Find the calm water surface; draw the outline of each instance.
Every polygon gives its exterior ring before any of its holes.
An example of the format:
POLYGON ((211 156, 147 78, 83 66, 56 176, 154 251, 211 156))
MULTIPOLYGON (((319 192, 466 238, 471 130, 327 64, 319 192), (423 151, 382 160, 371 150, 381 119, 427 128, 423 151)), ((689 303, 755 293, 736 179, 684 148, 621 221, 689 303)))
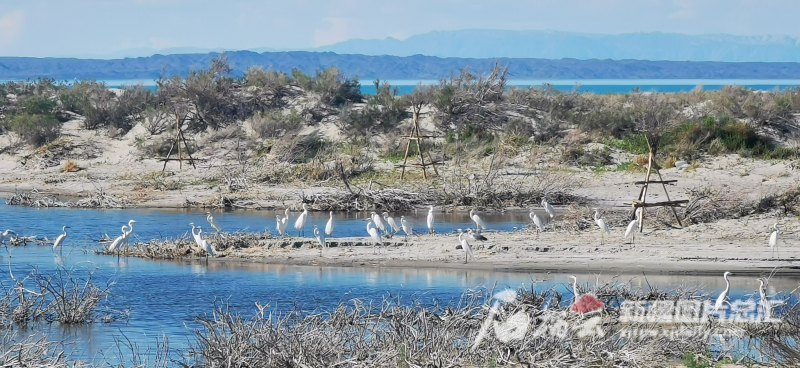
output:
MULTIPOLYGON (((456 303, 465 290, 529 286, 542 290, 553 287, 567 295, 571 295, 566 274, 503 273, 469 270, 345 268, 310 267, 227 263, 183 261, 160 261, 97 255, 93 252, 101 247, 96 241, 103 233, 116 233, 121 225, 130 218, 137 219, 134 232, 141 239, 181 236, 186 232, 188 222, 207 224, 203 213, 182 211, 37 209, 0 205, 0 229, 11 228, 23 235, 58 236, 61 225, 68 224, 72 227, 62 254, 48 246, 8 247, 0 252, 0 280, 9 285, 9 270, 19 277, 37 267, 39 274, 49 274, 59 267, 72 268, 83 274, 95 269, 95 280, 100 283, 113 282, 109 308, 130 310, 130 320, 107 323, 99 323, 67 329, 54 325, 42 325, 43 331, 52 339, 65 338, 72 341, 75 357, 86 359, 106 359, 116 353, 115 339, 126 338, 141 346, 152 346, 159 336, 169 336, 171 349, 181 349, 188 346, 197 315, 212 312, 215 304, 227 301, 233 309, 249 314, 255 312, 255 303, 268 304, 275 310, 289 310, 295 305, 306 311, 329 309, 340 302, 356 298, 377 303, 390 295, 405 302, 417 300, 427 305, 456 303)), ((619 281, 645 288, 650 284, 665 290, 684 285, 705 287, 715 295, 726 286, 720 277, 626 275, 618 277, 619 281)), ((274 227, 274 212, 239 211, 214 214, 225 230, 259 231, 274 227)), ((337 214, 337 236, 364 235, 363 214, 337 214)), ((754 277, 732 277, 732 298, 747 297, 757 291, 758 283, 754 277)), ((488 216, 489 227, 502 230, 524 223, 527 213, 488 216)), ((775 278, 769 292, 790 292, 799 286, 796 278, 775 278)), ((442 230, 470 225, 465 214, 453 214, 439 225, 442 230)), ((611 279, 614 274, 579 275, 579 283, 588 284, 611 279)), ((324 224, 328 214, 312 213, 309 223, 324 224)), ((414 218, 420 225, 426 212, 422 211, 414 218)))

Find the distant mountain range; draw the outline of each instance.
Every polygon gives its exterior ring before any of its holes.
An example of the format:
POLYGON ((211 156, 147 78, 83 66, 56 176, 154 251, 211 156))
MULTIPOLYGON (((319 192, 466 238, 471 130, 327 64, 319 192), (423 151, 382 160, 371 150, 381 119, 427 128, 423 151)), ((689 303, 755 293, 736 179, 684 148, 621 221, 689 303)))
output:
POLYGON ((464 30, 452 31, 438 31, 412 36, 404 40, 389 38, 381 40, 350 40, 317 49, 317 50, 348 54, 411 56, 417 54, 444 57, 485 58, 499 57, 559 59, 565 58, 587 59, 697 61, 749 62, 800 62, 800 40, 787 36, 692 35, 669 33, 633 33, 613 35, 589 34, 548 31, 464 30))
MULTIPOLYGON (((632 33, 615 35, 574 33, 549 31, 468 30, 438 31, 412 36, 404 40, 389 38, 378 40, 354 39, 323 47, 307 49, 284 49, 260 48, 245 50, 257 52, 300 51, 332 52, 347 54, 407 56, 417 55, 470 58, 494 58, 498 57, 555 59, 570 58, 585 60, 590 59, 692 61, 755 62, 800 62, 800 40, 787 36, 692 35, 670 33, 632 33)), ((203 48, 184 47, 160 50, 143 48, 124 50, 104 55, 79 55, 80 58, 112 59, 142 56, 196 53, 221 52, 223 48, 203 48)))
MULTIPOLYGON (((311 74, 321 68, 336 66, 349 76, 361 76, 362 80, 374 78, 387 79, 436 79, 448 77, 452 73, 466 67, 477 73, 487 73, 496 62, 509 68, 509 77, 516 79, 766 79, 800 79, 800 63, 743 63, 621 60, 587 60, 565 59, 560 60, 512 58, 443 58, 418 55, 405 57, 338 54, 330 52, 263 52, 237 51, 227 53, 234 75, 240 75, 250 66, 259 66, 288 72, 295 68, 311 74)), ((0 79, 21 79, 45 77, 59 79, 156 79, 162 72, 166 75, 186 75, 189 71, 207 68, 217 53, 199 54, 157 55, 146 57, 109 60, 89 59, 0 57, 0 79)))

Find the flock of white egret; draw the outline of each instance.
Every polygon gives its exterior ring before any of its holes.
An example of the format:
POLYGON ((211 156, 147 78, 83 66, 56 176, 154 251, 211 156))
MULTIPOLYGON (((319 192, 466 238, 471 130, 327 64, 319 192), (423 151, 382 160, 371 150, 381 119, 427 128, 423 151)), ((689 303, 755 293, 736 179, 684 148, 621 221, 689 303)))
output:
MULTIPOLYGON (((372 242, 373 253, 379 252, 381 246, 386 238, 390 238, 396 235, 402 230, 406 241, 409 235, 413 235, 414 231, 410 223, 405 216, 400 216, 400 224, 387 212, 382 213, 372 212, 367 219, 366 232, 372 242)), ((475 223, 475 229, 469 229, 465 232, 461 229, 457 229, 458 247, 463 250, 466 264, 470 258, 475 257, 470 241, 484 241, 488 239, 480 232, 487 229, 486 224, 473 208, 469 213, 470 220, 475 223)), ((334 228, 333 212, 331 211, 323 232, 314 224, 313 229, 313 235, 320 249, 320 255, 323 249, 328 247, 327 239, 333 236, 334 228)), ((128 245, 135 220, 131 220, 121 227, 121 235, 117 236, 106 248, 109 253, 113 253, 119 249, 122 244, 128 245)), ((202 228, 190 222, 192 236, 198 248, 206 253, 206 257, 215 255, 214 247, 202 236, 202 228)), ((286 208, 283 216, 276 214, 276 230, 280 237, 288 235, 287 228, 290 218, 290 210, 286 208)), ((299 236, 303 236, 308 215, 308 208, 307 204, 302 204, 302 211, 295 220, 294 227, 299 236)), ((631 244, 634 244, 635 229, 640 222, 642 215, 640 207, 635 212, 635 219, 630 222, 624 233, 623 239, 631 238, 631 244)), ((601 232, 600 243, 604 244, 605 236, 611 234, 609 227, 600 215, 598 208, 594 208, 594 220, 601 232)), ((529 214, 532 229, 536 230, 537 236, 546 230, 546 224, 532 208, 529 214)), ((772 232, 769 238, 769 246, 775 253, 782 232, 776 222, 772 227, 772 232)), ((426 223, 429 234, 435 234, 435 223, 434 206, 430 206, 426 219, 426 223)), ((540 205, 549 217, 548 223, 554 219, 556 214, 553 206, 543 199, 540 205)), ((62 226, 63 233, 58 236, 52 245, 54 250, 60 247, 67 236, 67 230, 70 226, 62 226)), ((221 232, 222 228, 210 212, 206 212, 206 219, 211 227, 217 232, 221 232)), ((0 244, 15 234, 11 229, 0 233, 0 244)))

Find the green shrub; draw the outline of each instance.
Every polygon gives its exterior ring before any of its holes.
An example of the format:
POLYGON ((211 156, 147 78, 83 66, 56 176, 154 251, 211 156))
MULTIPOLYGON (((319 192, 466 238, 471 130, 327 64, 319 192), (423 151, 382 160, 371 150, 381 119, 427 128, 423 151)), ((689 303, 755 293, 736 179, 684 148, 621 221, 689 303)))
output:
POLYGON ((57 107, 57 103, 56 101, 45 96, 32 95, 24 98, 19 102, 19 105, 26 114, 33 115, 52 115, 57 107))
POLYGON ((293 108, 289 114, 285 114, 280 111, 273 111, 269 112, 265 111, 256 113, 251 119, 251 125, 257 136, 261 138, 274 138, 282 136, 290 132, 298 130, 302 125, 303 119, 293 108))
POLYGON ((604 143, 609 146, 621 150, 636 154, 644 154, 649 153, 649 149, 646 138, 644 134, 633 134, 624 136, 620 139, 607 139, 604 143))
POLYGON ((5 129, 14 133, 26 142, 34 146, 38 147, 54 140, 59 137, 62 123, 53 115, 20 113, 8 118, 3 124, 5 129))

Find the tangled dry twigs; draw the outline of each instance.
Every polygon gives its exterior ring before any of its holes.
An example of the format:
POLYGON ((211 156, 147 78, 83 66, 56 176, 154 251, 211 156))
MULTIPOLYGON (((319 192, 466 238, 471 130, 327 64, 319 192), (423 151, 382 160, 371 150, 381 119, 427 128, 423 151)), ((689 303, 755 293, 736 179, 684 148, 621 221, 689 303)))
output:
POLYGON ((6 202, 7 205, 34 207, 40 208, 57 207, 87 208, 127 208, 132 205, 128 200, 108 194, 103 189, 98 187, 96 191, 87 197, 79 199, 75 202, 67 201, 62 201, 53 196, 42 194, 36 189, 25 192, 17 192, 10 198, 6 202))

